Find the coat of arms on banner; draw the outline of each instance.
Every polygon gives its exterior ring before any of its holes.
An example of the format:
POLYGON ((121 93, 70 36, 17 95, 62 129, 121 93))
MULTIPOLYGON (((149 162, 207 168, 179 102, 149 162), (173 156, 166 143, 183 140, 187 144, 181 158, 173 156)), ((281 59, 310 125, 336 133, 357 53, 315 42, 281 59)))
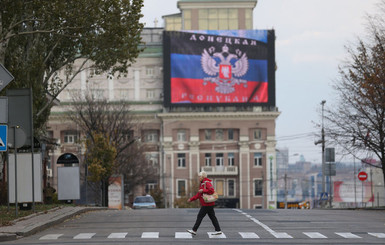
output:
POLYGON ((215 88, 216 92, 223 94, 229 94, 235 91, 234 85, 238 85, 242 84, 246 89, 247 85, 247 80, 238 79, 247 73, 249 66, 248 57, 247 59, 246 53, 242 53, 238 48, 235 52, 236 54, 230 53, 227 45, 222 46, 222 52, 215 52, 215 47, 210 47, 208 50, 204 49, 201 58, 201 65, 204 72, 210 76, 217 76, 215 77, 208 77, 204 78, 204 86, 209 82, 215 83, 218 86, 215 88), (218 64, 216 59, 220 59, 218 64), (231 62, 235 59, 235 61, 231 62))

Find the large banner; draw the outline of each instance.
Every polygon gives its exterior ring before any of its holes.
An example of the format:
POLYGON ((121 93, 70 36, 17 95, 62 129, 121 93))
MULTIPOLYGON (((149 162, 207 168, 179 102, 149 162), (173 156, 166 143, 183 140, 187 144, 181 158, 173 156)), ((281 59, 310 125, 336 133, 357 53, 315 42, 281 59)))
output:
POLYGON ((355 186, 353 182, 335 181, 334 184, 334 197, 333 201, 336 202, 351 202, 349 203, 358 202, 373 202, 374 198, 371 193, 371 188, 372 182, 357 182, 355 186))
POLYGON ((236 30, 232 31, 164 31, 164 96, 166 106, 190 105, 221 105, 225 104, 236 105, 255 104, 275 106, 275 70, 274 31, 262 30, 236 30))

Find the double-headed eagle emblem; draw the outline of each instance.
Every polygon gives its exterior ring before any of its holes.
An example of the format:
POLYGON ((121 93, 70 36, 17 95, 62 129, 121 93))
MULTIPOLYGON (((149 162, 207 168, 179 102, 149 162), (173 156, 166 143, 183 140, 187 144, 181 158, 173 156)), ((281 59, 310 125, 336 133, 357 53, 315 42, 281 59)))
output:
POLYGON ((246 89, 247 85, 247 80, 238 79, 247 73, 249 66, 248 57, 247 59, 246 53, 242 53, 239 49, 236 50, 236 54, 229 53, 229 47, 225 44, 222 48, 222 52, 215 52, 215 47, 210 47, 208 50, 204 49, 201 58, 201 65, 204 72, 210 76, 217 76, 215 77, 208 77, 204 78, 204 85, 206 85, 209 81, 218 85, 215 89, 218 93, 229 94, 235 91, 234 85, 238 85, 242 84, 246 89))

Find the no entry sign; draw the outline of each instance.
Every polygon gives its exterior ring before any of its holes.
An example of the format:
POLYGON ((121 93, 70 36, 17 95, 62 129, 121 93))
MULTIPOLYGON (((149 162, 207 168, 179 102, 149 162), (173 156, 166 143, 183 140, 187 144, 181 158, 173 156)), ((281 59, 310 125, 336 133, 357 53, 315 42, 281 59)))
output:
POLYGON ((366 180, 368 176, 366 172, 362 171, 358 173, 358 179, 361 181, 365 181, 366 180))

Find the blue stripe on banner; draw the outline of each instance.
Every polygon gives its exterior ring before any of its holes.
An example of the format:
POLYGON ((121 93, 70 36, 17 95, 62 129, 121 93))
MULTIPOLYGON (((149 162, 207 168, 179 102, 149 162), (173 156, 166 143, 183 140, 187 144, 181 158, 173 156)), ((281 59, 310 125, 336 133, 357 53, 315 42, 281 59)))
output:
POLYGON ((266 30, 185 30, 182 32, 197 33, 222 36, 238 37, 252 39, 266 43, 267 43, 267 41, 268 31, 266 30))
MULTIPOLYGON (((206 77, 216 77, 214 76, 210 76, 204 72, 201 63, 201 55, 191 55, 171 54, 171 78, 181 78, 202 79, 206 77)), ((268 60, 249 60, 249 69, 245 75, 238 78, 250 81, 267 82, 268 72, 268 60)))

